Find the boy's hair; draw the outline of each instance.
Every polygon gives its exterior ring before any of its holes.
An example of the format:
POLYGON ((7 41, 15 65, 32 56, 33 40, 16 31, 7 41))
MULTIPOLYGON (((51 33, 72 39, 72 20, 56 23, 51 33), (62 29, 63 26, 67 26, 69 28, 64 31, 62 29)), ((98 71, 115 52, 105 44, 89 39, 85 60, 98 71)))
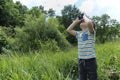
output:
POLYGON ((95 31, 97 30, 96 25, 93 21, 92 24, 93 22, 93 27, 95 31))

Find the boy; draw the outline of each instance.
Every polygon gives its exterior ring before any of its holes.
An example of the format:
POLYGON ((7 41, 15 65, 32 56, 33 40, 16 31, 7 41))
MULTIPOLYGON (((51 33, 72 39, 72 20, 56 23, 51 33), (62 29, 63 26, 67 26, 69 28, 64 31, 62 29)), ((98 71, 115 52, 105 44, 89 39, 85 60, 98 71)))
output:
POLYGON ((84 14, 82 16, 83 18, 82 19, 78 18, 67 28, 67 32, 74 36, 76 36, 76 37, 78 41, 78 49, 79 65, 79 79, 82 80, 88 80, 86 79, 91 80, 97 80, 97 65, 96 61, 95 48, 95 33, 96 35, 95 28, 95 24, 84 14), (76 31, 72 29, 79 23, 80 23, 80 28, 82 29, 81 33, 80 31, 76 31))

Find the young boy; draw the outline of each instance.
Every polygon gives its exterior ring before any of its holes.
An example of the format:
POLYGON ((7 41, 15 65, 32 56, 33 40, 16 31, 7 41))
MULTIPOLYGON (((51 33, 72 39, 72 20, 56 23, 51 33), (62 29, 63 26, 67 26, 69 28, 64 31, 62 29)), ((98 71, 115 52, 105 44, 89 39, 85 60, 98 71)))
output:
POLYGON ((78 41, 78 49, 79 65, 79 80, 97 80, 97 65, 96 61, 95 48, 95 33, 96 35, 95 28, 95 24, 85 15, 84 14, 82 19, 77 18, 67 29, 67 32, 74 36, 76 36, 76 37, 78 41), (83 30, 81 31, 76 31, 72 29, 79 23, 80 23, 80 28, 83 30))

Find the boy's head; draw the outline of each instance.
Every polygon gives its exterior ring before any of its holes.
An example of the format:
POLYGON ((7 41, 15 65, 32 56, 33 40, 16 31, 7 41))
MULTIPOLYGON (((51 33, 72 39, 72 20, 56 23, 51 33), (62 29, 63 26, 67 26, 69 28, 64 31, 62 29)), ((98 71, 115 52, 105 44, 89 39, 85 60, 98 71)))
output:
MULTIPOLYGON (((78 18, 80 21, 81 19, 80 23, 80 27, 82 30, 83 31, 87 29, 88 27, 86 22, 85 22, 83 17, 86 16, 88 19, 88 16, 87 16, 83 13, 79 15, 78 18)), ((96 30, 95 23, 93 21, 92 23, 94 30, 96 30)))

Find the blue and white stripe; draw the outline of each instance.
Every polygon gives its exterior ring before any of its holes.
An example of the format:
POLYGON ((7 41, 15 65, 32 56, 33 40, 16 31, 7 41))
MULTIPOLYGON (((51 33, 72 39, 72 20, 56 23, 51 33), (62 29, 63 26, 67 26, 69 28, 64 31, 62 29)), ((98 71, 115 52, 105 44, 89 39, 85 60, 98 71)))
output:
POLYGON ((95 31, 94 34, 90 33, 88 29, 84 32, 82 32, 76 31, 76 37, 78 41, 78 55, 80 59, 84 59, 95 58, 96 57, 95 52, 95 31))

